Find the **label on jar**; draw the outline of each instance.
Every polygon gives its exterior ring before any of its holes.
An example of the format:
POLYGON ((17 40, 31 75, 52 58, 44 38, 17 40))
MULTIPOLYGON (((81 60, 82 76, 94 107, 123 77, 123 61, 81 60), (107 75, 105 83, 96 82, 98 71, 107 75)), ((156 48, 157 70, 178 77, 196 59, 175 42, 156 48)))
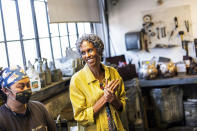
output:
POLYGON ((30 83, 32 83, 32 88, 35 88, 33 89, 38 88, 38 81, 34 81, 30 83))

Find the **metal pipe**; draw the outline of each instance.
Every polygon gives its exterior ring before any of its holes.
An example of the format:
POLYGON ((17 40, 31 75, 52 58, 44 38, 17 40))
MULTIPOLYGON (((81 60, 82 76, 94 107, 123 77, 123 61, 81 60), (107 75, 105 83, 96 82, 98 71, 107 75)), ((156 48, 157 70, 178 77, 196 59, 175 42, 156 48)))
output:
POLYGON ((7 41, 5 28, 4 17, 3 15, 2 4, 1 0, 0 1, 0 10, 2 21, 2 25, 4 38, 5 48, 6 52, 7 62, 8 67, 10 67, 10 63, 9 59, 8 50, 7 41))
POLYGON ((77 40, 79 38, 78 27, 77 23, 75 23, 76 30, 77 40))
POLYGON ((23 39, 22 30, 20 16, 18 2, 18 0, 15 0, 16 10, 17 16, 18 30, 19 28, 18 34, 19 32, 19 37, 20 41, 22 54, 23 62, 24 69, 26 70, 27 66, 26 65, 26 59, 24 47, 23 39))
POLYGON ((50 47, 51 51, 51 55, 53 63, 55 64, 54 56, 52 44, 52 40, 50 28, 49 21, 48 11, 47 8, 47 4, 46 0, 44 1, 45 5, 45 8, 47 20, 48 31, 49 35, 50 47))
POLYGON ((36 17, 34 4, 34 0, 30 0, 31 8, 32 12, 32 16, 34 29, 35 38, 36 44, 37 55, 38 59, 41 59, 41 54, 40 45, 38 32, 37 23, 36 17))
POLYGON ((63 58, 62 46, 61 42, 61 38, 60 34, 59 23, 58 26, 58 35, 60 43, 61 51, 61 57, 63 58))
POLYGON ((69 35, 68 23, 67 25, 66 23, 67 30, 67 34, 69 47, 70 49, 71 47, 69 35))
POLYGON ((109 29, 109 25, 108 12, 108 7, 107 0, 104 0, 105 4, 104 5, 104 11, 105 19, 104 19, 106 23, 107 32, 107 36, 108 40, 107 38, 108 48, 108 54, 110 58, 111 54, 110 43, 110 38, 109 29))

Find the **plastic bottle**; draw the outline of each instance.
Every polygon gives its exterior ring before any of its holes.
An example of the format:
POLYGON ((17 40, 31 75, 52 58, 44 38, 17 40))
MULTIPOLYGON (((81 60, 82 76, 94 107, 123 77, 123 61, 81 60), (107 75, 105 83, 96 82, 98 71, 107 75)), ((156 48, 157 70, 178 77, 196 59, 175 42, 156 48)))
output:
POLYGON ((39 74, 34 68, 30 61, 28 61, 28 70, 27 68, 26 72, 30 79, 30 83, 32 92, 39 91, 41 88, 41 83, 40 79, 39 74))

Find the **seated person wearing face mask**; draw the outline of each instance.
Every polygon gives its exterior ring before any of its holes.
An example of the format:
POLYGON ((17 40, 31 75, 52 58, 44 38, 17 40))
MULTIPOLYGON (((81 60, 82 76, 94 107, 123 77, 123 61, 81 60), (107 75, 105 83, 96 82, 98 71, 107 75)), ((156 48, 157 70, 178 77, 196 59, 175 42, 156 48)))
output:
POLYGON ((6 94, 7 98, 7 100, 5 104, 0 107, 0 131, 55 131, 56 127, 54 121, 45 108, 40 102, 33 101, 29 101, 31 94, 30 80, 23 70, 21 68, 17 67, 18 68, 5 68, 4 70, 0 72, 0 87, 2 92, 6 94))

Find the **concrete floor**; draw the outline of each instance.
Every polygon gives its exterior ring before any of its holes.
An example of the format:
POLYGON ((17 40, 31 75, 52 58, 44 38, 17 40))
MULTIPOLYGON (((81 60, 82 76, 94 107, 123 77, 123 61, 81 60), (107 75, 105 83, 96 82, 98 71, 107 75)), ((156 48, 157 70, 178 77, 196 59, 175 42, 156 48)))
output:
POLYGON ((172 127, 174 128, 162 129, 161 128, 159 129, 160 128, 154 129, 149 129, 146 131, 197 131, 197 127, 172 127))

